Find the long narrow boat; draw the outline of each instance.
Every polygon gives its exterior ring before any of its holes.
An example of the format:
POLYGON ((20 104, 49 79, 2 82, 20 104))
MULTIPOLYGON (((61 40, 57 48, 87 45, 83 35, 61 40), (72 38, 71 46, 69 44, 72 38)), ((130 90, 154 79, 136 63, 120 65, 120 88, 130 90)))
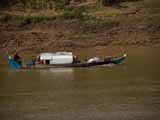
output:
POLYGON ((19 62, 14 61, 14 59, 10 57, 8 57, 8 63, 10 67, 12 70, 27 69, 47 69, 61 67, 88 67, 101 65, 112 64, 118 64, 122 63, 125 59, 127 55, 125 54, 121 55, 123 56, 117 57, 116 57, 108 59, 100 60, 92 62, 80 62, 76 63, 78 62, 73 63, 75 62, 63 64, 59 63, 61 64, 56 63, 58 64, 38 64, 37 66, 37 64, 33 66, 29 66, 29 68, 27 65, 21 66, 17 63, 19 62))

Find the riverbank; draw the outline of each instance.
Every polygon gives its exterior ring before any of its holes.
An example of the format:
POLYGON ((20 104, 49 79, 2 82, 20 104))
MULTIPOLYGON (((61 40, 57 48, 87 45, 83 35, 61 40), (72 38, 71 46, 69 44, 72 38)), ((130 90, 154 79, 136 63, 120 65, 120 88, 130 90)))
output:
POLYGON ((60 14, 52 14, 46 13, 46 17, 41 18, 40 16, 44 15, 45 13, 39 15, 38 12, 36 15, 33 11, 32 15, 29 15, 29 13, 17 11, 11 12, 12 11, 3 12, 9 14, 12 19, 7 20, 7 22, 0 22, 0 50, 3 51, 14 52, 12 51, 33 52, 56 51, 75 51, 76 53, 80 50, 93 49, 97 50, 101 48, 109 49, 114 48, 110 50, 117 49, 116 51, 120 51, 130 47, 147 47, 145 46, 154 47, 160 47, 160 25, 157 23, 152 23, 153 19, 153 15, 151 16, 146 10, 143 5, 142 0, 137 2, 127 2, 116 5, 115 6, 98 8, 93 10, 93 8, 88 9, 87 16, 81 18, 74 13, 66 13, 60 14))

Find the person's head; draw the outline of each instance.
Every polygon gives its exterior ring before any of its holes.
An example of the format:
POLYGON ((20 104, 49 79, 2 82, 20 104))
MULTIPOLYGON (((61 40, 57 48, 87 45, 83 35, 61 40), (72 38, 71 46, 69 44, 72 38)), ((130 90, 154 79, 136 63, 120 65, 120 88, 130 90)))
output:
POLYGON ((15 50, 14 55, 18 55, 18 52, 16 51, 15 50))

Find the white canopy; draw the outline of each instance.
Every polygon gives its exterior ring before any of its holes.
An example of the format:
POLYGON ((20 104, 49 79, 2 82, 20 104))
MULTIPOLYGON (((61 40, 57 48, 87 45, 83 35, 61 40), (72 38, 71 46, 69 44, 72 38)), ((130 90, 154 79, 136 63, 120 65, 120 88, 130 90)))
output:
POLYGON ((50 64, 68 64, 73 62, 73 56, 71 52, 58 52, 56 53, 41 53, 40 56, 40 60, 49 60, 50 62, 50 64))
POLYGON ((51 60, 53 55, 52 53, 41 53, 40 56, 40 60, 51 60))

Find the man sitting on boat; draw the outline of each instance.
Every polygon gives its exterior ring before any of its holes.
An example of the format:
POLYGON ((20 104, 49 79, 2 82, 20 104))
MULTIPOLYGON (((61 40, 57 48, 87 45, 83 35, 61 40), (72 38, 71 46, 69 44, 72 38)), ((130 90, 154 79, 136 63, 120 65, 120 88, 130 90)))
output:
POLYGON ((35 59, 35 64, 42 64, 44 62, 40 59, 40 55, 38 55, 35 59))
POLYGON ((73 58, 73 63, 80 63, 80 61, 78 57, 74 55, 73 58))
POLYGON ((15 61, 21 66, 22 65, 22 61, 20 56, 19 56, 17 52, 15 52, 15 54, 13 56, 14 61, 15 61))

